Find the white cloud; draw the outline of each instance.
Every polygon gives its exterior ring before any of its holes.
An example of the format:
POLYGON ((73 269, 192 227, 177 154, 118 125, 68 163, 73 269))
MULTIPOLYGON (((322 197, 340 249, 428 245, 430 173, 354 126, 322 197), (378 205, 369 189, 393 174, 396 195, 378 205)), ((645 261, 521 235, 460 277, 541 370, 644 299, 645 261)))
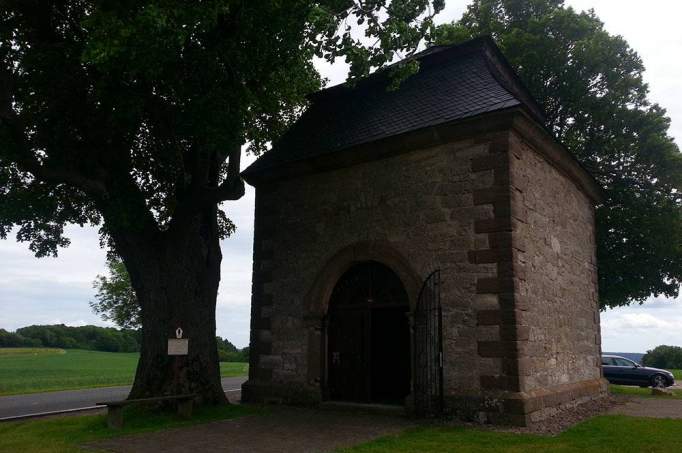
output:
POLYGON ((664 329, 679 327, 679 323, 672 322, 668 320, 661 319, 648 313, 626 313, 614 319, 608 320, 603 323, 602 327, 614 331, 618 329, 630 331, 635 330, 664 329))
POLYGON ((653 298, 641 305, 634 305, 627 307, 621 307, 605 311, 601 315, 602 339, 602 349, 606 351, 629 352, 644 352, 660 344, 677 345, 682 345, 682 297, 674 299, 653 298))

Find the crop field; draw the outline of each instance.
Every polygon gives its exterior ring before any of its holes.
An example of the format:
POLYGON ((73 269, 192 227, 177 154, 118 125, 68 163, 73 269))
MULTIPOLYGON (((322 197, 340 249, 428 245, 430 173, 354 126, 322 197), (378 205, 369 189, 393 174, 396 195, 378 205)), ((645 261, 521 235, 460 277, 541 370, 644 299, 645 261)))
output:
MULTIPOLYGON (((128 385, 132 383, 139 355, 138 353, 114 353, 94 351, 39 348, 0 348, 0 395, 5 395, 121 385, 128 385)), ((248 363, 221 363, 221 375, 225 377, 245 375, 248 371, 248 363)))
POLYGON ((57 348, 0 348, 0 356, 7 356, 28 355, 32 356, 43 355, 64 354, 66 350, 57 348))

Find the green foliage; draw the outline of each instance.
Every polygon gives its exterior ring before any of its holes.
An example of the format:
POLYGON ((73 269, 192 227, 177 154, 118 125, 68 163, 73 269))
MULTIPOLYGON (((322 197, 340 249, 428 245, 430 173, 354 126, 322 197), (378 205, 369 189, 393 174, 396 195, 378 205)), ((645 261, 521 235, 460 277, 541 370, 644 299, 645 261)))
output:
POLYGON ((648 88, 642 77, 644 67, 640 58, 621 36, 610 36, 592 10, 579 13, 564 5, 564 0, 474 0, 459 22, 440 26, 435 35, 435 42, 440 44, 459 42, 481 35, 491 35, 497 42, 526 85, 546 111, 549 128, 596 178, 605 190, 606 201, 597 209, 600 304, 606 308, 643 301, 652 295, 677 296, 682 277, 682 157, 677 146, 668 135, 670 121, 661 107, 647 100, 648 88))
MULTIPOLYGON (((313 65, 314 56, 331 62, 340 57, 350 63, 350 78, 357 79, 393 60, 397 52, 411 54, 433 29, 433 16, 444 7, 443 0, 211 0, 197 1, 175 0, 4 0, 0 5, 0 238, 6 238, 12 229, 38 256, 53 255, 70 241, 63 235, 66 223, 99 225, 103 243, 124 261, 142 310, 144 328, 159 331, 188 304, 196 304, 195 314, 215 305, 221 258, 218 241, 236 230, 221 203, 241 198, 245 190, 240 174, 241 151, 245 143, 255 154, 265 151, 306 107, 307 96, 321 87, 323 81, 313 65), (168 288, 170 282, 198 297, 195 301, 168 288), (353 33, 353 23, 360 24, 359 35, 353 33)), ((169 383, 171 368, 163 349, 148 345, 156 357, 140 368, 139 388, 160 387, 159 369, 169 383)), ((209 394, 218 386, 196 378, 204 372, 215 380, 207 362, 192 361, 193 366, 206 368, 182 375, 209 394)), ((213 319, 206 322, 204 330, 215 324, 213 319)))
POLYGON ((249 362, 249 349, 248 347, 241 349, 236 348, 233 344, 226 339, 222 339, 219 335, 217 338, 218 352, 220 362, 249 362))
MULTIPOLYGON (((34 325, 18 329, 14 335, 26 339, 27 343, 19 346, 48 347, 71 349, 79 349, 96 350, 110 352, 139 352, 140 333, 138 331, 94 326, 86 326, 72 327, 61 324, 59 325, 34 325)), ((3 346, 13 346, 4 344, 0 343, 3 346)))
MULTIPOLYGON (((97 289, 96 300, 90 303, 91 308, 105 320, 112 321, 123 329, 136 329, 141 327, 140 314, 140 307, 133 289, 124 263, 115 257, 110 257, 107 263, 109 275, 98 275, 93 285, 97 289)), ((248 347, 241 350, 237 349, 230 341, 217 336, 217 342, 219 362, 248 362, 248 347)), ((97 350, 108 350, 100 348, 105 344, 101 342, 97 350)), ((2 331, 0 331, 0 345, 2 345, 2 331)))
POLYGON ((27 338, 19 334, 13 332, 9 332, 3 329, 0 329, 0 348, 19 348, 24 347, 29 348, 38 347, 42 346, 42 340, 35 338, 27 338))
POLYGON ((433 31, 432 16, 443 8, 443 0, 380 0, 376 1, 326 0, 256 1, 216 0, 189 2, 182 0, 105 1, 101 0, 6 0, 0 8, 0 214, 0 237, 5 237, 15 225, 19 241, 27 241, 37 256, 53 255, 70 241, 62 235, 66 223, 101 225, 104 237, 130 265, 138 265, 140 243, 174 243, 202 210, 218 225, 219 234, 227 236, 236 228, 217 204, 244 195, 239 173, 240 147, 246 142, 255 153, 263 152, 306 107, 306 96, 320 87, 322 82, 312 63, 314 56, 331 62, 339 58, 349 61, 353 80, 389 63, 399 52, 409 54, 433 31), (350 27, 360 23, 359 35, 350 27))
POLYGON ((649 366, 657 368, 670 369, 682 369, 682 347, 676 346, 660 345, 649 351, 643 356, 642 361, 645 366, 649 366))
POLYGON ((131 284, 129 275, 123 262, 111 256, 107 261, 108 275, 98 275, 92 286, 97 290, 94 301, 90 301, 90 308, 105 321, 111 321, 123 329, 137 329, 141 327, 140 312, 140 307, 131 284))
MULTIPOLYGON (((96 326, 85 326, 73 327, 62 325, 35 325, 21 328, 14 332, 9 332, 0 328, 0 348, 34 348, 45 347, 71 349, 79 349, 109 352, 138 352, 140 348, 140 338, 141 334, 139 330, 108 328, 96 326)), ((249 362, 249 348, 238 349, 228 340, 217 336, 217 342, 220 362, 249 362)))

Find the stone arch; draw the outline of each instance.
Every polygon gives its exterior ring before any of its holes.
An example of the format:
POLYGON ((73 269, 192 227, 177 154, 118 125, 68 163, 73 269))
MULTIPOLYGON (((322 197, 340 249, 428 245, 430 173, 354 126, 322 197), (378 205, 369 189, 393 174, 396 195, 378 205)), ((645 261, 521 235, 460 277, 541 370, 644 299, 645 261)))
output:
POLYGON ((401 280, 407 293, 410 310, 414 311, 421 283, 419 276, 403 255, 390 243, 381 241, 361 241, 342 248, 327 261, 317 275, 304 299, 305 315, 305 324, 308 332, 307 349, 307 382, 320 391, 319 396, 323 401, 327 396, 327 357, 325 332, 323 319, 327 313, 332 292, 339 280, 347 270, 356 264, 367 261, 376 261, 390 268, 401 280))
POLYGON ((401 280, 408 295, 410 309, 414 310, 421 282, 419 276, 409 263, 407 259, 388 242, 378 241, 363 241, 348 246, 342 249, 329 259, 317 275, 310 290, 305 298, 305 306, 307 307, 308 317, 314 319, 320 319, 326 314, 331 294, 336 284, 343 274, 355 264, 366 261, 376 261, 390 268, 401 280))

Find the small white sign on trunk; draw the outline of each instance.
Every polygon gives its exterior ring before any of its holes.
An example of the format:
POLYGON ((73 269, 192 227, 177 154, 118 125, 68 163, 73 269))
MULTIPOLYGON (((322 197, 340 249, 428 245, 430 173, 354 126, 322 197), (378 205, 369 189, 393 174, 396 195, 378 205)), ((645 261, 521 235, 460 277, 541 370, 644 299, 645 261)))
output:
POLYGON ((188 355, 188 339, 168 339, 168 355, 174 356, 181 355, 188 355))
POLYGON ((188 355, 188 339, 183 339, 182 337, 183 331, 179 326, 176 330, 176 339, 168 339, 168 355, 173 356, 177 356, 188 355))

